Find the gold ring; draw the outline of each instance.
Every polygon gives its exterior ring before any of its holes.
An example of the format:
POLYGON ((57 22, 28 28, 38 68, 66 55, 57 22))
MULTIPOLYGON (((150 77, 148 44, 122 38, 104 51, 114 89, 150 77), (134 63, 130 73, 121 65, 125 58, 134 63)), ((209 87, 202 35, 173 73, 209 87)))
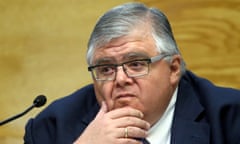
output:
POLYGON ((127 138, 128 138, 128 128, 127 126, 124 130, 124 137, 127 138))

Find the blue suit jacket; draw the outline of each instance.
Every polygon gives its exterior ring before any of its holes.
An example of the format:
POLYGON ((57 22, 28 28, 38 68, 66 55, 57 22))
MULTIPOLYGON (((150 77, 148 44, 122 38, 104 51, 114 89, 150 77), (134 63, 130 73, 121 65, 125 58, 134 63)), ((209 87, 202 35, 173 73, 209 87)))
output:
MULTIPOLYGON (((179 85, 179 88, 171 133, 171 144, 240 144, 240 91, 232 89, 217 87, 205 79, 200 78, 189 72, 187 72, 182 78, 179 85)), ((86 127, 92 121, 99 109, 99 105, 97 104, 92 84, 81 89, 69 96, 58 100, 51 104, 34 119, 30 119, 26 127, 24 139, 25 144, 70 144, 79 137, 86 127)))

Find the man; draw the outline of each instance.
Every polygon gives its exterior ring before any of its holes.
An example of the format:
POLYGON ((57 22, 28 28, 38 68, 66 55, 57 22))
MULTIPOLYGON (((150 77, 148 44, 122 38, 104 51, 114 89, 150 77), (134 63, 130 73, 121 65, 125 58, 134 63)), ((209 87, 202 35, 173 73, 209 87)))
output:
POLYGON ((72 143, 77 144, 142 144, 146 140, 152 144, 235 144, 240 143, 240 92, 232 89, 216 87, 208 81, 198 77, 185 69, 185 65, 177 46, 167 19, 163 13, 156 9, 147 7, 139 3, 128 3, 114 8, 103 15, 97 23, 89 40, 87 55, 88 69, 91 73, 93 78, 93 85, 86 86, 68 97, 58 100, 53 103, 36 117, 28 122, 24 139, 26 144, 68 144, 72 143))

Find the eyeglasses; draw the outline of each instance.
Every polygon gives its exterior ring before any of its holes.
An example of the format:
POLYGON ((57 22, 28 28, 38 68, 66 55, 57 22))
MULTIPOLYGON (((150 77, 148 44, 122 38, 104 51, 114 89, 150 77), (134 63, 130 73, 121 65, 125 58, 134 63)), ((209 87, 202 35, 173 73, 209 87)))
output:
POLYGON ((140 59, 128 61, 120 64, 103 64, 91 66, 88 67, 88 71, 91 71, 93 78, 98 81, 111 81, 116 79, 117 68, 120 66, 122 66, 123 70, 128 77, 141 77, 148 74, 149 72, 149 64, 160 60, 171 55, 163 54, 159 54, 159 55, 146 59, 140 59))

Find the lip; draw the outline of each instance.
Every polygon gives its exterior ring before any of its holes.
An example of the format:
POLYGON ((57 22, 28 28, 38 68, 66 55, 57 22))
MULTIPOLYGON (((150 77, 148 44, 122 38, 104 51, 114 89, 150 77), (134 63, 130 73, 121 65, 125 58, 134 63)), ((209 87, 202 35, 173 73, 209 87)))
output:
POLYGON ((129 93, 125 93, 123 94, 119 94, 114 98, 117 99, 128 98, 137 97, 134 95, 129 93))

